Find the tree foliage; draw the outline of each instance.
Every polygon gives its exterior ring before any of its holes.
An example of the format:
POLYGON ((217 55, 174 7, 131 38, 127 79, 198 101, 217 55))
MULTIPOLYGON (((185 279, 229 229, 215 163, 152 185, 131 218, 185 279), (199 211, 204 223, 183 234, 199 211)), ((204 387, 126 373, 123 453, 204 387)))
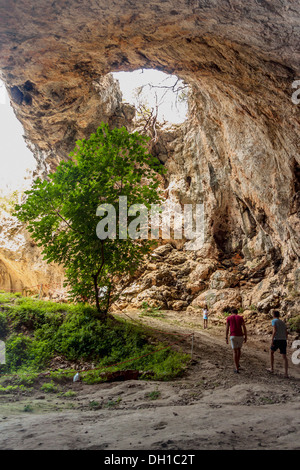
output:
POLYGON ((111 130, 106 124, 102 124, 89 138, 77 141, 69 160, 61 162, 54 173, 44 180, 37 179, 30 190, 26 191, 26 199, 24 203, 16 206, 16 215, 21 221, 26 222, 32 237, 42 249, 43 257, 49 262, 57 262, 65 267, 67 282, 70 287, 70 293, 74 300, 95 302, 99 313, 105 317, 114 291, 115 279, 135 271, 144 255, 151 249, 152 240, 110 238, 99 239, 96 233, 97 223, 105 217, 95 215, 100 204, 112 204, 116 211, 116 230, 118 236, 119 226, 119 196, 127 196, 127 207, 136 204, 144 204, 149 210, 151 205, 160 202, 159 183, 163 168, 157 159, 149 154, 147 148, 148 138, 137 133, 130 133, 124 128, 111 130))

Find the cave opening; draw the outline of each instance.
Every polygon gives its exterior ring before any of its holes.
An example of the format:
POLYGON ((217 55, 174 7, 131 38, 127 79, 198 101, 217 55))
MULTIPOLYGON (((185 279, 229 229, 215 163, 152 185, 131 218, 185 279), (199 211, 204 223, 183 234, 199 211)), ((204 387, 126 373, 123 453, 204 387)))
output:
POLYGON ((123 96, 123 100, 135 107, 136 113, 136 119, 143 119, 146 121, 159 123, 161 125, 181 124, 188 118, 188 109, 189 87, 185 82, 175 75, 171 75, 155 69, 138 69, 131 72, 126 71, 112 72, 114 79, 118 81, 123 96))
MULTIPOLYGON (((254 292, 253 304, 266 299, 276 281, 284 299, 283 280, 286 273, 293 279, 293 271, 299 264, 299 235, 300 179, 299 162, 294 164, 292 158, 299 153, 299 137, 296 105, 291 98, 299 67, 295 11, 274 0, 272 10, 266 6, 269 2, 248 2, 245 10, 236 2, 208 2, 163 2, 159 5, 147 2, 128 2, 120 7, 100 2, 81 2, 81 15, 78 14, 78 2, 70 2, 58 13, 56 3, 39 2, 34 17, 25 0, 19 3, 18 16, 9 13, 9 2, 5 2, 1 62, 1 73, 10 91, 16 113, 22 122, 28 138, 33 144, 40 165, 52 171, 61 160, 66 158, 76 139, 88 137, 104 119, 111 126, 131 126, 132 108, 122 105, 113 94, 114 86, 106 87, 106 73, 111 78, 110 72, 119 80, 124 99, 130 103, 122 84, 122 75, 137 89, 135 97, 148 117, 158 118, 159 88, 133 82, 134 74, 143 77, 152 70, 157 74, 168 72, 186 80, 193 91, 185 124, 160 133, 150 151, 163 162, 167 170, 166 193, 183 204, 203 202, 205 206, 205 247, 195 253, 195 263, 206 265, 211 262, 210 274, 221 260, 225 268, 243 260, 242 269, 253 278, 259 263, 266 265, 266 281, 259 292, 254 292), (151 89, 154 93, 154 105, 143 94, 151 89), (40 20, 39 10, 48 20, 47 27, 40 20), (283 277, 272 278, 278 272, 283 277)), ((249 300, 248 277, 241 278, 242 300, 246 306, 249 300)), ((173 92, 172 119, 176 116, 176 97, 173 92)), ((201 292, 202 286, 191 284, 195 295, 201 292)), ((169 85, 171 92, 175 82, 165 83, 163 78, 159 86, 169 85)), ((164 115, 158 119, 169 124, 171 120, 164 115)), ((209 273, 203 278, 209 288, 209 273)), ((196 270, 189 281, 199 277, 196 270)), ((183 247, 178 242, 178 252, 183 247)))

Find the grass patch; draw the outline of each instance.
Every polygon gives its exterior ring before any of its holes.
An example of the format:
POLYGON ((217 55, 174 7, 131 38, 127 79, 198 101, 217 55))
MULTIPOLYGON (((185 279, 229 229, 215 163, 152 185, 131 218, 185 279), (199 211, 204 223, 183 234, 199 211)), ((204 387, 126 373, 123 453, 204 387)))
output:
POLYGON ((161 395, 159 391, 157 390, 150 392, 146 394, 146 398, 148 398, 150 400, 157 400, 161 395))
POLYGON ((160 318, 165 318, 165 315, 160 311, 160 307, 151 307, 147 302, 143 302, 142 305, 142 310, 140 315, 141 317, 146 316, 160 318))
POLYGON ((0 394, 7 394, 12 393, 18 390, 19 390, 19 386, 17 385, 9 385, 6 387, 0 386, 0 394))
POLYGON ((46 393, 56 393, 58 392, 58 388, 57 387, 54 383, 55 382, 52 382, 48 383, 44 383, 41 387, 41 391, 44 391, 46 393))
POLYGON ((77 396, 77 393, 71 390, 68 391, 64 393, 61 393, 60 396, 64 398, 72 398, 77 396))
MULTIPOLYGON (((102 382, 106 380, 104 372, 133 369, 144 372, 140 378, 159 380, 169 380, 180 375, 184 372, 189 356, 176 351, 152 337, 142 325, 134 325, 121 319, 109 317, 106 322, 101 322, 95 315, 95 309, 85 304, 62 304, 24 297, 14 294, 0 293, 0 304, 1 308, 0 323, 0 333, 5 342, 6 352, 6 364, 0 365, 0 371, 5 374, 12 374, 13 385, 31 385, 35 383, 40 372, 48 369, 53 358, 59 356, 71 363, 93 362, 95 370, 86 371, 81 373, 81 380, 89 384, 102 382)), ((44 390, 50 392, 53 382, 57 382, 72 379, 76 371, 70 368, 51 372, 49 377, 51 381, 44 390)))

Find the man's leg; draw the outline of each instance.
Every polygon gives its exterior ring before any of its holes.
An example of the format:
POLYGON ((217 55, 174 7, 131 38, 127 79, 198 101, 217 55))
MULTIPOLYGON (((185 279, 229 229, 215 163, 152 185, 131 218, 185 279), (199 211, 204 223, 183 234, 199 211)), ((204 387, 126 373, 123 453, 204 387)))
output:
POLYGON ((239 363, 239 350, 240 349, 237 348, 233 349, 233 358, 235 366, 236 373, 237 371, 238 373, 239 363))
POLYGON ((238 351, 238 359, 237 357, 238 363, 238 368, 240 366, 240 362, 241 352, 241 348, 239 348, 238 351))

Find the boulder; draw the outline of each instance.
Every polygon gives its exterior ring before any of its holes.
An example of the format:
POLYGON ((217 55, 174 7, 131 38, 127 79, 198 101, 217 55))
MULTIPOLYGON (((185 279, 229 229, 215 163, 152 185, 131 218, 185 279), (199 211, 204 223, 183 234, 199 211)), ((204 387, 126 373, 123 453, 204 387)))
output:
POLYGON ((191 304, 188 308, 191 309, 202 309, 206 305, 208 305, 209 310, 214 313, 223 312, 235 307, 235 308, 239 308, 241 306, 242 298, 240 294, 239 289, 228 288, 226 289, 218 289, 220 290, 213 289, 207 290, 202 293, 193 300, 191 304))

